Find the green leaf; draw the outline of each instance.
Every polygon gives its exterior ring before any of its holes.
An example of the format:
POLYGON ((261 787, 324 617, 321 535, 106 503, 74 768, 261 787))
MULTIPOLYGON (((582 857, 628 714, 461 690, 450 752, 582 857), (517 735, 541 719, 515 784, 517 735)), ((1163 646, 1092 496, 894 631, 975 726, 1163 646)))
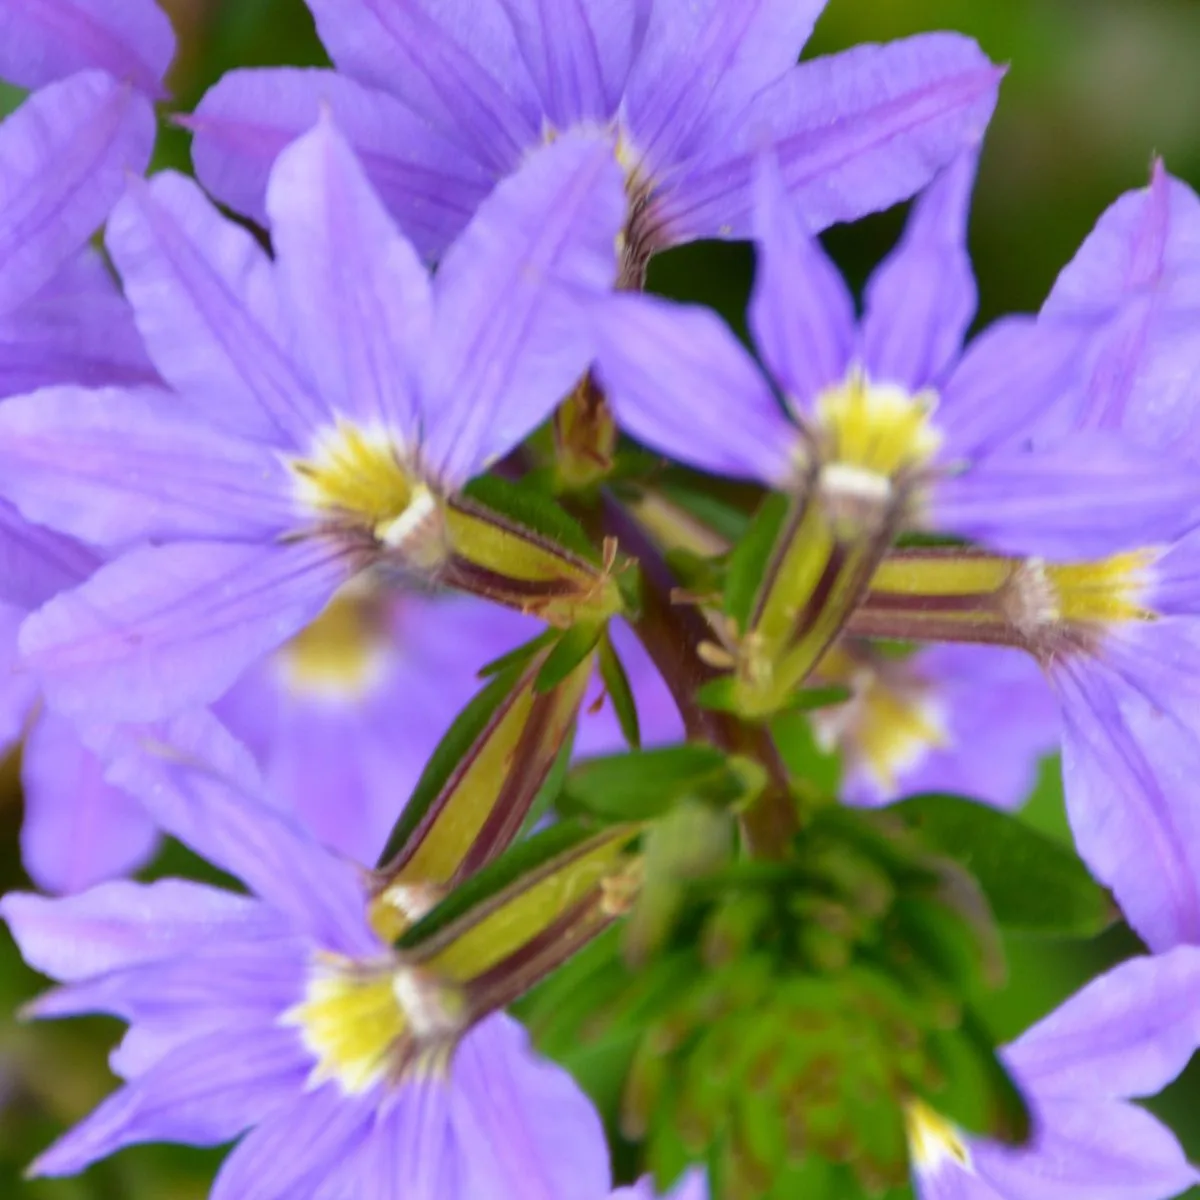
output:
POLYGON ((664 480, 658 486, 665 497, 686 511, 698 521, 732 544, 743 538, 751 520, 746 513, 726 503, 709 492, 701 491, 676 480, 664 480))
POLYGON ((782 494, 770 494, 764 501, 753 518, 744 536, 734 548, 729 558, 725 587, 724 604, 726 613, 734 620, 742 632, 748 627, 755 600, 765 577, 779 537, 788 515, 790 499, 782 494))
POLYGON ((975 878, 986 897, 998 924, 1009 932, 1062 937, 1092 937, 1108 927, 1118 914, 1109 894, 1093 880, 1083 863, 1068 849, 1038 832, 1017 817, 958 796, 930 794, 912 797, 890 808, 920 834, 929 847, 958 862, 975 878))
POLYGON ((605 630, 599 645, 599 666, 601 677, 610 699, 622 733, 627 743, 635 750, 641 747, 640 730, 635 698, 626 671, 612 643, 610 634, 605 630))
POLYGON ((548 628, 533 639, 523 643, 512 650, 492 660, 479 669, 477 673, 479 678, 486 679, 514 667, 522 666, 535 656, 537 652, 552 642, 559 636, 559 632, 553 628, 548 628))
POLYGON ((831 797, 836 795, 841 777, 841 761, 837 752, 824 749, 817 742, 811 723, 800 710, 784 711, 771 719, 769 728, 775 744, 795 787, 809 797, 831 797))
POLYGON ((547 693, 564 681, 592 652, 604 633, 606 622, 582 621, 573 625, 560 635, 540 668, 535 683, 535 692, 547 693))
POLYGON ((662 816, 686 797, 705 798, 722 793, 736 777, 725 755, 715 747, 694 743, 588 759, 575 766, 568 776, 561 806, 565 811, 586 813, 608 821, 647 820, 662 816))
POLYGON ((546 493, 538 489, 528 488, 490 474, 478 477, 466 485, 462 493, 476 502, 545 537, 588 561, 599 562, 599 556, 583 529, 565 510, 546 493))

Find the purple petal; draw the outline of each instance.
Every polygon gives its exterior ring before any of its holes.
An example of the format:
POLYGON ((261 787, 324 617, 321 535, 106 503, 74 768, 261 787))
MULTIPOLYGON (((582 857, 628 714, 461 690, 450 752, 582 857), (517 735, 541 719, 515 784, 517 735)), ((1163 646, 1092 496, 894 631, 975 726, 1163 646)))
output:
POLYGON ((23 88, 35 88, 88 68, 100 68, 157 99, 164 96, 161 82, 175 53, 175 39, 169 19, 153 0, 63 0, 0 0, 0 77, 23 88))
POLYGON ((687 4, 652 3, 645 40, 630 77, 626 97, 627 117, 636 150, 646 157, 655 175, 681 158, 718 147, 736 125, 734 121, 753 97, 793 68, 825 0, 748 0, 734 5, 722 0, 691 0, 687 4))
POLYGON ((19 628, 26 615, 24 611, 0 602, 0 754, 6 754, 24 734, 30 718, 32 709, 38 697, 37 683, 17 660, 17 639, 19 628))
MULTIPOLYGON (((491 1200, 592 1200, 605 1194, 610 1185, 609 1156, 601 1122, 591 1102, 565 1070, 532 1054, 525 1031, 512 1019, 499 1014, 476 1028, 456 1051, 451 1076, 449 1119, 459 1156, 462 1185, 458 1195, 491 1200)), ((421 1200, 441 1200, 449 1193, 432 1190, 421 1200)))
POLYGON ((158 845, 158 832, 140 804, 126 793, 105 783, 102 764, 84 747, 70 722, 48 711, 34 723, 25 742, 21 772, 25 811, 21 834, 22 861, 31 879, 43 890, 59 894, 77 892, 136 870, 150 859, 158 845))
POLYGON ((947 1159, 930 1168, 923 1168, 919 1163, 913 1166, 914 1188, 918 1200, 1016 1200, 1016 1198, 999 1193, 981 1179, 960 1168, 955 1161, 947 1159))
POLYGON ((1123 436, 1096 433, 1071 436, 1037 450, 1007 449, 985 456, 959 473, 939 481, 934 494, 929 527, 975 538, 996 549, 1023 554, 1039 554, 1074 560, 1095 558, 1173 538, 1196 525, 1200 499, 1195 469, 1129 444, 1123 436))
POLYGON ((404 443, 414 445, 418 434, 417 368, 433 334, 430 278, 409 242, 399 235, 338 130, 327 118, 284 152, 273 169, 267 200, 281 284, 298 344, 324 401, 332 410, 370 428, 394 429, 404 443))
POLYGON ((1181 1073, 1200 1044, 1200 949, 1185 945, 1161 955, 1130 959, 1091 982, 1006 1049, 1004 1058, 1024 1084, 1036 1090, 1038 1096, 1097 1100, 1103 1098, 1125 1099, 1157 1094, 1181 1073))
POLYGON ((351 1160, 372 1131, 374 1114, 368 1102, 347 1098, 336 1084, 330 1083, 314 1092, 304 1094, 250 1131, 224 1162, 214 1182, 209 1200, 287 1200, 294 1196, 324 1194, 319 1188, 337 1164, 351 1160))
POLYGON ((1001 1196, 1015 1200, 1036 1197, 1040 1200, 1157 1200, 1176 1195, 1200 1179, 1171 1131, 1154 1117, 1134 1105, 1079 1099, 1045 1102, 1038 1106, 1035 1139, 1027 1149, 1011 1149, 992 1143, 972 1144, 975 1171, 1001 1196))
POLYGON ((4 492, 30 520, 101 546, 125 546, 146 539, 220 538, 231 541, 265 541, 297 522, 294 479, 278 455, 258 444, 221 433, 181 404, 176 396, 162 390, 87 390, 69 387, 49 389, 0 403, 0 472, 4 492))
POLYGON ((972 457, 1001 446, 1028 443, 1033 429, 1045 429, 1049 412, 1063 405, 1079 378, 1080 339, 1076 332, 1042 324, 1029 317, 1015 316, 999 319, 972 341, 942 389, 943 399, 934 419, 945 440, 942 460, 953 462, 957 456, 972 457))
POLYGON ((116 740, 105 753, 110 780, 134 794, 164 830, 246 884, 256 894, 282 913, 290 914, 321 946, 351 955, 376 953, 379 945, 367 925, 361 869, 323 849, 308 832, 241 779, 221 770, 220 760, 244 752, 216 722, 205 714, 175 720, 168 729, 147 734, 134 730, 116 740))
POLYGON ((235 1034, 220 1031, 177 1048, 135 1081, 121 1088, 36 1160, 29 1170, 33 1176, 68 1176, 125 1146, 148 1141, 173 1141, 196 1145, 217 1145, 230 1140, 280 1107, 301 1088, 308 1063, 295 1031, 267 1027, 235 1034))
POLYGON ((14 395, 50 385, 68 383, 90 386, 153 384, 159 379, 147 355, 133 321, 132 312, 120 294, 99 255, 89 247, 68 262, 48 284, 16 310, 0 318, 0 396, 14 395))
POLYGON ((774 147, 786 186, 813 232, 882 209, 915 193, 961 153, 979 144, 995 104, 1000 71, 989 63, 972 40, 953 34, 927 34, 881 46, 867 45, 802 64, 757 95, 738 120, 736 136, 700 154, 677 176, 664 181, 656 212, 663 245, 710 237, 739 238, 748 236, 751 224, 754 163, 759 154, 774 147))
POLYGON ((120 195, 128 172, 140 173, 146 167, 155 138, 154 113, 145 98, 103 73, 89 70, 36 92, 0 126, 0 314, 7 314, 46 285, 101 224, 120 195))
POLYGON ((838 270, 815 238, 810 235, 784 190, 777 164, 767 155, 759 165, 756 198, 757 266, 749 310, 749 323, 763 359, 797 412, 808 411, 821 391, 846 377, 857 331, 853 299, 838 270))
POLYGON ((108 245, 121 273, 145 343, 162 376, 214 421, 240 434, 307 449, 312 431, 326 421, 326 414, 289 357, 278 291, 269 258, 248 231, 221 216, 192 180, 172 172, 162 172, 149 183, 133 179, 108 224, 108 245))
POLYGON ((493 184, 495 175, 385 92, 368 89, 330 70, 277 68, 229 71, 202 99, 194 114, 180 120, 193 134, 192 153, 198 178, 215 198, 267 225, 265 198, 271 165, 287 145, 313 127, 323 110, 329 110, 391 215, 427 258, 437 258, 464 227, 493 184))
POLYGON ((10 604, 26 611, 36 608, 61 591, 80 584, 99 567, 101 561, 96 553, 67 537, 29 522, 7 501, 0 499, 0 604, 10 604))
POLYGON ((147 884, 119 881, 101 884, 82 895, 53 899, 27 893, 9 892, 0 902, 0 914, 7 923, 27 963, 41 973, 64 982, 79 981, 128 967, 184 956, 208 942, 280 936, 285 930, 277 916, 255 899, 190 881, 166 879, 147 884))
POLYGON ((496 0, 404 0, 384 5, 375 0, 308 0, 322 40, 339 68, 355 79, 390 92, 500 177, 515 169, 525 151, 542 140, 542 111, 533 83, 521 59, 510 24, 496 0))
POLYGON ((794 473, 799 435, 752 359, 721 320, 709 308, 676 306, 652 297, 617 295, 596 304, 591 315, 597 340, 598 373, 623 429, 649 446, 710 472, 785 486, 794 473))
POLYGON ((608 136, 571 132, 534 154, 517 173, 499 185, 443 260, 435 281, 436 334, 426 363, 422 460, 446 482, 460 484, 507 452, 547 417, 587 367, 593 350, 585 319, 574 296, 608 290, 616 275, 615 241, 625 219, 626 202, 622 178, 608 136))
POLYGON ((1128 921, 1152 950, 1163 951, 1179 943, 1200 941, 1200 812, 1191 801, 1192 784, 1200 772, 1200 745, 1189 731, 1099 665, 1086 660, 1066 659, 1052 675, 1063 706, 1063 776, 1068 814, 1079 852, 1099 880, 1111 888, 1128 921))
MULTIPOLYGON (((670 1192, 664 1195, 661 1200, 709 1200, 710 1193, 703 1169, 693 1168, 684 1174, 670 1192)), ((610 1200, 656 1200, 660 1195, 654 1190, 651 1178, 647 1175, 630 1188, 619 1188, 611 1194, 610 1200)))
POLYGON ((977 164, 977 154, 967 153, 950 166, 916 201, 899 245, 874 273, 867 286, 862 333, 864 362, 872 379, 903 386, 914 392, 939 383, 958 356, 977 307, 977 291, 967 245, 967 223, 977 164))
POLYGON ((148 721, 215 699, 258 657, 270 651, 313 619, 354 569, 331 544, 319 539, 279 545, 247 545, 189 542, 135 550, 99 570, 85 585, 55 598, 28 619, 22 631, 21 648, 29 667, 41 680, 51 703, 69 715, 115 720, 148 721))
POLYGON ((1185 183, 1168 175, 1161 160, 1155 162, 1150 187, 1124 195, 1104 213, 1067 267, 1061 272, 1041 312, 1048 320, 1107 318, 1120 303, 1134 294, 1161 293, 1200 304, 1200 199, 1185 183))
POLYGON ((587 120, 605 122, 616 113, 625 89, 632 61, 640 46, 651 0, 499 0, 511 23, 525 63, 539 93, 547 120, 560 130, 587 120))

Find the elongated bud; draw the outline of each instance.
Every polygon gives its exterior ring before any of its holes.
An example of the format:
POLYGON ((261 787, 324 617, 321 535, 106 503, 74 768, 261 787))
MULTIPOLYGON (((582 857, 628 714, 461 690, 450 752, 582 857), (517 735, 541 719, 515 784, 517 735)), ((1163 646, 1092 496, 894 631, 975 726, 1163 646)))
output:
POLYGON ((1045 662, 1072 651, 1089 649, 1113 625, 1154 619, 1152 596, 1154 550, 1138 550, 1101 560, 1063 563, 1040 559, 997 556, 969 548, 930 548, 895 551, 880 564, 862 604, 850 620, 848 630, 859 635, 918 641, 936 641, 1007 645, 1024 649, 1045 662))
POLYGON ((485 503, 471 495, 455 497, 448 501, 444 514, 448 552, 437 574, 440 583, 537 616, 550 624, 564 628, 580 621, 602 621, 622 610, 623 601, 614 571, 616 547, 610 544, 599 561, 584 537, 549 499, 518 499, 497 480, 488 480, 486 492, 489 502, 502 497, 505 504, 485 503))
POLYGON ((570 735, 595 663, 595 653, 586 652, 550 686, 546 686, 544 668, 556 649, 547 645, 503 671, 475 698, 441 742, 392 834, 376 872, 376 920, 394 935, 429 909, 445 892, 501 854, 515 838, 553 767, 569 747, 570 735))
POLYGON ((906 492, 883 476, 835 463, 813 470, 801 494, 792 501, 771 546, 745 629, 737 644, 733 707, 745 716, 762 717, 784 708, 832 643, 860 601, 904 514, 906 492))
POLYGON ((459 888, 397 941, 396 949, 406 964, 456 983, 473 1021, 515 1000, 557 968, 628 910, 638 885, 637 860, 630 848, 641 832, 640 825, 613 826, 598 832, 578 822, 563 822, 517 846, 459 888))

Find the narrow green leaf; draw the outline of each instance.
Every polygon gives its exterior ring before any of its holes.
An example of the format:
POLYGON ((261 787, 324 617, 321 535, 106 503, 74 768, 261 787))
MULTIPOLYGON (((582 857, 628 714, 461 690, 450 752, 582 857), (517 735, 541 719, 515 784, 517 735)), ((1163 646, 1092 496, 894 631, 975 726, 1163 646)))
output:
POLYGON ((927 845, 959 863, 975 878, 986 897, 998 924, 1009 932, 1066 937, 1091 937, 1108 927, 1118 914, 1109 894, 1092 879, 1085 866, 1070 850, 1028 826, 1021 818, 958 796, 930 794, 912 797, 891 808, 921 835, 927 845))
POLYGON ((599 643, 599 666, 601 677, 610 699, 622 733, 627 743, 635 750, 641 747, 640 730, 635 698, 626 671, 612 643, 609 633, 606 629, 599 643))
POLYGON ((744 537, 752 519, 744 512, 706 491, 702 491, 675 480, 664 480, 658 485, 664 496, 686 511, 693 517, 732 544, 744 537))
POLYGON ((603 634, 605 627, 605 622, 581 621, 571 626, 560 635, 540 668, 535 683, 535 692, 547 693, 564 681, 592 652, 603 634))
POLYGON ((737 544, 730 555, 725 585, 724 606, 727 613, 743 631, 747 628, 758 592, 766 575, 778 539, 788 515, 790 500, 785 495, 773 493, 767 496, 753 518, 744 536, 737 544))
POLYGON ((484 680, 512 668, 522 666, 535 656, 541 649, 553 642, 558 635, 558 631, 552 628, 547 628, 533 639, 523 643, 512 650, 490 661, 478 670, 477 675, 484 680))
POLYGON ((686 796, 700 797, 709 794, 732 774, 725 755, 715 747, 694 743, 594 758, 577 764, 567 776, 562 805, 565 811, 590 814, 606 821, 648 820, 663 815, 686 796))

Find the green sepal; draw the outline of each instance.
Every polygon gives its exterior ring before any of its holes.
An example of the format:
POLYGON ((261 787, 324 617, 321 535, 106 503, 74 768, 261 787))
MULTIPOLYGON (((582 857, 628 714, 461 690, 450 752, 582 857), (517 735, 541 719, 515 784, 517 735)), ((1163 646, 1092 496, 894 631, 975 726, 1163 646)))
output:
POLYGON ((554 628, 547 628, 535 637, 487 663, 476 672, 477 676, 482 679, 487 679, 511 668, 524 666, 541 650, 555 641, 559 634, 554 628))
POLYGON ((551 691, 561 683, 590 656, 603 635, 606 625, 605 621, 580 621, 563 631, 556 639, 539 670, 534 684, 536 692, 543 693, 551 691))
POLYGON ((599 642, 598 666, 601 676, 623 736, 628 744, 635 750, 641 747, 640 727, 635 699, 626 670, 612 642, 610 632, 606 628, 599 642))
POLYGON ((540 534, 552 542, 593 563, 599 563, 599 555, 581 526, 547 492, 509 481, 493 474, 485 474, 470 481, 463 489, 462 494, 486 508, 505 516, 515 523, 540 534))
POLYGON ((685 800, 694 800, 720 808, 735 807, 758 793, 764 782, 762 769, 745 759, 729 757, 714 747, 696 742, 587 759, 576 765, 568 775, 560 805, 564 812, 586 814, 606 822, 643 821, 661 817, 685 800))
POLYGON ((568 737, 562 746, 546 778, 534 799, 522 824, 517 840, 522 840, 528 837, 554 804, 561 792, 568 773, 573 755, 577 726, 573 726, 568 737))
POLYGON ((769 566, 776 552, 777 543, 787 520, 792 500, 783 494, 772 493, 766 497, 752 519, 744 535, 730 553, 725 579, 724 610, 742 632, 748 628, 756 599, 767 575, 769 566))
POLYGON ((958 862, 979 884, 1000 927, 1014 933, 1061 937, 1092 937, 1109 927, 1119 914, 1108 892, 1093 879, 1081 861, 1070 850, 1030 827, 1019 817, 961 797, 939 794, 914 796, 891 807, 934 850, 958 862))

